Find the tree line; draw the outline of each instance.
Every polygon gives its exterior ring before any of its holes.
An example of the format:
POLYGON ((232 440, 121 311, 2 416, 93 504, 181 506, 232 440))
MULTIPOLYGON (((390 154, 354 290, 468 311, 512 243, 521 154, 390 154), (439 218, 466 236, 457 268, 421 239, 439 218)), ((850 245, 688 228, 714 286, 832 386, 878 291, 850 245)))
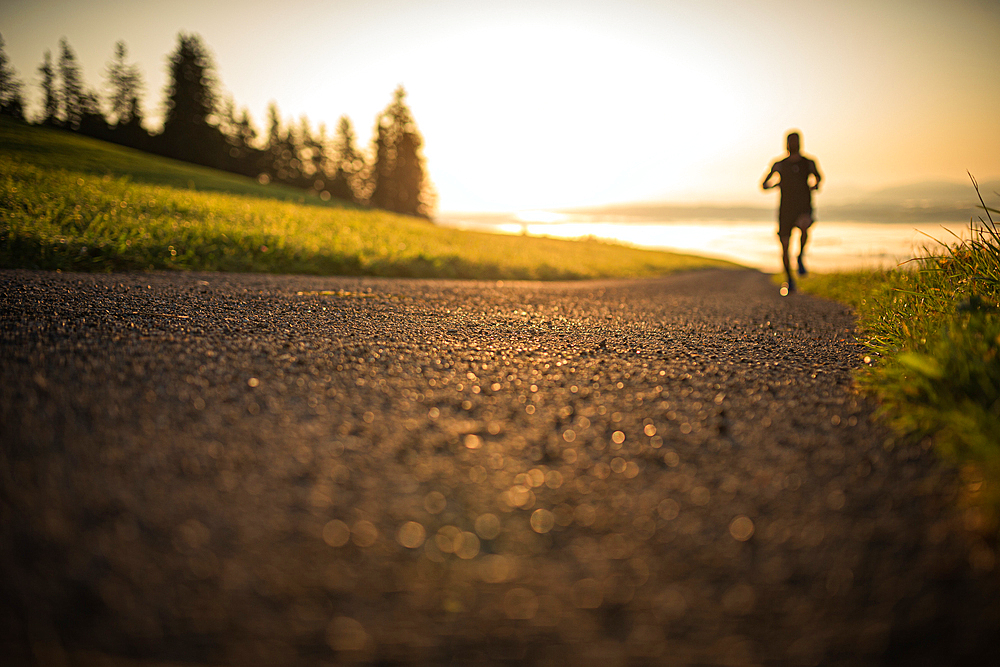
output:
POLYGON ((126 44, 119 40, 104 72, 105 92, 103 96, 85 84, 81 67, 66 38, 60 40, 57 61, 47 49, 38 68, 42 102, 40 112, 30 119, 25 108, 22 84, 4 52, 4 42, 0 35, 0 114, 50 127, 58 128, 176 159, 256 178, 263 183, 282 183, 311 192, 326 200, 334 198, 405 214, 429 217, 435 203, 421 150, 423 143, 401 85, 396 89, 389 105, 377 116, 370 150, 360 151, 351 118, 341 115, 333 137, 329 137, 324 124, 315 129, 305 115, 297 122, 283 120, 275 101, 268 106, 266 133, 259 133, 245 107, 238 111, 232 97, 223 96, 210 52, 198 35, 180 33, 175 50, 169 55, 162 130, 155 134, 146 128, 142 109, 143 77, 137 65, 129 62, 126 44))

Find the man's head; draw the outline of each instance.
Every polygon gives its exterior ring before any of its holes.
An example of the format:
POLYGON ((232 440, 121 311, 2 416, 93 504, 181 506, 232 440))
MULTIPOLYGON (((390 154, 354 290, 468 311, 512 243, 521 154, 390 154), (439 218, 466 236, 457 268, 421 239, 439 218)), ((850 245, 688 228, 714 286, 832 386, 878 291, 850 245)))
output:
POLYGON ((789 132, 786 138, 786 144, 788 153, 794 155, 800 153, 801 141, 800 136, 798 132, 789 132))

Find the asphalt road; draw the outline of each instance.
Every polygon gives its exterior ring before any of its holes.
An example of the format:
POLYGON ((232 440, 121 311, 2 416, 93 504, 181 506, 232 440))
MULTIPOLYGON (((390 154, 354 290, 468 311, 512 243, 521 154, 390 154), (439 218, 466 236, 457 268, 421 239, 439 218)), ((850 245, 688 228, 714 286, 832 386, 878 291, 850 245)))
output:
POLYGON ((373 664, 731 665, 999 664, 996 557, 975 535, 977 514, 959 503, 960 479, 921 443, 898 442, 851 383, 866 352, 852 336, 853 318, 843 306, 802 295, 782 299, 766 276, 752 271, 706 271, 653 280, 568 283, 486 283, 184 273, 92 275, 0 271, 0 650, 15 664, 373 664))

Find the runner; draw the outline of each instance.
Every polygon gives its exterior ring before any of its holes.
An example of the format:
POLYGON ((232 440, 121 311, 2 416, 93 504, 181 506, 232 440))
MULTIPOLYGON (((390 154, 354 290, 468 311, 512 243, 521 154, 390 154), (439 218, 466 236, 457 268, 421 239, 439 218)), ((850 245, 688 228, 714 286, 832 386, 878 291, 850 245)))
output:
POLYGON ((805 249, 808 238, 808 231, 813 222, 812 190, 818 190, 822 177, 814 160, 800 154, 801 141, 799 133, 793 131, 788 134, 786 140, 788 155, 784 159, 774 162, 762 183, 762 188, 766 190, 776 187, 780 188, 781 193, 778 217, 779 225, 778 234, 782 247, 782 258, 787 280, 780 290, 783 296, 795 291, 795 283, 791 269, 789 257, 789 246, 792 229, 796 226, 800 231, 800 251, 797 258, 799 276, 804 276, 807 272, 803 262, 805 249), (769 182, 776 173, 780 177, 776 183, 769 182), (810 184, 810 176, 814 178, 810 184))

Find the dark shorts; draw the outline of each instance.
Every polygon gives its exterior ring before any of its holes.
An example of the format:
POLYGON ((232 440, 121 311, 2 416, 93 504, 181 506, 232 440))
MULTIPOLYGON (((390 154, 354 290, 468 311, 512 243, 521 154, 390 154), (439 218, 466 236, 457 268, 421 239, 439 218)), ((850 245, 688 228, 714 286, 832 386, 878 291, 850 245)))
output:
POLYGON ((789 238, 794 228, 807 229, 812 225, 812 211, 797 210, 793 212, 780 211, 779 216, 779 223, 778 234, 779 238, 789 238), (807 224, 803 225, 798 224, 800 217, 804 215, 808 216, 809 220, 807 224))

